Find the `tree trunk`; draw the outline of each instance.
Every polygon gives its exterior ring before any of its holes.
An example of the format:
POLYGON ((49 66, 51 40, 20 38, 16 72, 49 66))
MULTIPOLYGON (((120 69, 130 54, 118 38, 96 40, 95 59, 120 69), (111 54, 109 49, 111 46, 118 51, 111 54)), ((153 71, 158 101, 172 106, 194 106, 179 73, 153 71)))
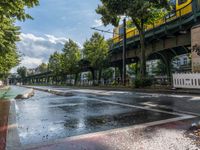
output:
POLYGON ((77 85, 78 75, 78 73, 76 73, 75 76, 75 83, 73 84, 77 85))
POLYGON ((141 79, 144 79, 146 76, 146 64, 145 49, 145 34, 143 29, 141 32, 140 30, 140 41, 141 55, 141 59, 140 57, 141 61, 141 68, 140 66, 141 79))
POLYGON ((93 84, 94 86, 95 78, 95 73, 94 69, 91 69, 92 76, 93 84))
POLYGON ((137 28, 139 32, 140 40, 140 48, 141 52, 140 61, 140 69, 141 79, 144 79, 146 76, 146 64, 145 49, 145 32, 144 23, 144 19, 141 19, 139 23, 133 16, 132 20, 135 25, 137 28))
POLYGON ((136 65, 135 76, 138 77, 138 64, 139 62, 137 60, 136 65))
POLYGON ((100 68, 98 78, 98 84, 101 84, 101 80, 102 70, 100 68))

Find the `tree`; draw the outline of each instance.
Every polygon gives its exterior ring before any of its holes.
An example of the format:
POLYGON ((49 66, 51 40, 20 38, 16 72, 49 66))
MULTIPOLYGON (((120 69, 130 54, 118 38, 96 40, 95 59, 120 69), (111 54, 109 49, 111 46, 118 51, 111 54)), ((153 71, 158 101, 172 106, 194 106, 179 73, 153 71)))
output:
POLYGON ((104 69, 102 75, 103 79, 106 80, 113 79, 114 72, 113 68, 106 68, 108 69, 104 69))
POLYGON ((42 64, 38 66, 38 69, 40 73, 44 73, 48 71, 48 65, 46 63, 42 63, 42 64))
POLYGON ((62 71, 62 55, 57 52, 56 52, 52 54, 49 59, 49 65, 48 63, 49 70, 53 72, 55 76, 56 75, 60 75, 62 71))
POLYGON ((8 74, 11 68, 12 68, 19 64, 19 57, 20 57, 18 53, 13 49, 5 53, 0 53, 0 79, 7 77, 8 74))
POLYGON ((12 67, 16 66, 19 62, 19 55, 18 55, 16 46, 16 42, 20 40, 19 37, 20 31, 19 33, 20 27, 16 26, 15 23, 16 20, 24 21, 29 18, 33 18, 25 12, 25 8, 30 8, 35 6, 39 4, 39 0, 4 0, 0 2, 0 61, 2 61, 0 64, 0 72, 8 73, 12 67))
POLYGON ((17 70, 17 72, 22 79, 26 77, 27 75, 27 68, 23 66, 24 67, 19 67, 17 70))
POLYGON ((62 58, 63 64, 62 62, 63 66, 63 70, 66 74, 70 73, 68 74, 75 74, 75 85, 76 83, 78 78, 78 74, 80 70, 79 66, 79 62, 81 59, 81 52, 79 47, 77 43, 70 39, 65 43, 63 50, 62 58))
POLYGON ((152 24, 156 19, 163 17, 166 11, 163 10, 171 9, 170 8, 169 4, 170 6, 169 0, 101 0, 102 4, 101 6, 100 4, 96 10, 96 12, 102 16, 101 20, 104 24, 105 25, 112 24, 116 27, 119 23, 120 19, 122 16, 126 16, 131 18, 133 24, 135 25, 139 32, 140 39, 141 57, 140 56, 141 62, 141 78, 145 78, 146 73, 146 69, 145 48, 145 26, 148 25, 152 24))
POLYGON ((32 19, 32 17, 28 14, 25 11, 26 6, 28 8, 35 7, 33 6, 39 5, 39 0, 17 0, 13 1, 9 0, 4 0, 0 2, 0 43, 0 47, 1 53, 4 49, 4 51, 15 48, 15 42, 19 41, 19 37, 20 32, 18 31, 21 29, 14 24, 16 20, 24 21, 27 19, 32 19))
POLYGON ((62 65, 63 67, 62 60, 62 55, 60 53, 56 52, 55 52, 51 55, 50 56, 48 66, 49 71, 53 72, 53 74, 54 76, 52 80, 57 82, 55 83, 57 84, 58 82, 58 78, 61 74, 62 75, 63 70, 62 65))
POLYGON ((105 38, 98 33, 96 31, 89 40, 86 40, 86 42, 84 44, 83 52, 85 59, 89 61, 91 66, 93 70, 92 71, 93 81, 96 80, 97 74, 96 76, 95 70, 98 70, 99 72, 98 79, 100 82, 102 70, 104 67, 108 56, 108 52, 109 48, 107 41, 104 39, 105 38))

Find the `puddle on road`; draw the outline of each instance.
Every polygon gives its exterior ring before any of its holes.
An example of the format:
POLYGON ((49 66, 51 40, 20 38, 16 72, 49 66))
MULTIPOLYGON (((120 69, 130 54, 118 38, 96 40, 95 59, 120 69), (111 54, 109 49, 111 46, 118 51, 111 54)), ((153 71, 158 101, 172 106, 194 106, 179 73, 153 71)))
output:
MULTIPOLYGON (((94 101, 89 101, 94 99, 92 97, 88 99, 87 95, 81 95, 70 97, 64 97, 56 96, 45 92, 36 91, 35 96, 25 101, 17 101, 17 116, 18 130, 20 138, 22 145, 26 145, 40 143, 57 139, 79 135, 83 134, 96 132, 119 128, 144 123, 178 117, 173 115, 134 108, 100 102, 94 101)), ((95 97, 98 98, 101 100, 101 97, 95 97)))

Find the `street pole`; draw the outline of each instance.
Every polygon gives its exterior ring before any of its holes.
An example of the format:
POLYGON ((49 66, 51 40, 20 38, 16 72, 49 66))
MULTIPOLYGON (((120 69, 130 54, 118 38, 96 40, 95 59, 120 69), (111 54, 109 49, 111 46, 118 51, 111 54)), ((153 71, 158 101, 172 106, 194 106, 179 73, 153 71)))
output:
POLYGON ((123 74, 122 76, 123 80, 122 78, 123 82, 123 85, 126 86, 126 18, 124 18, 123 23, 123 29, 124 33, 123 34, 123 74))

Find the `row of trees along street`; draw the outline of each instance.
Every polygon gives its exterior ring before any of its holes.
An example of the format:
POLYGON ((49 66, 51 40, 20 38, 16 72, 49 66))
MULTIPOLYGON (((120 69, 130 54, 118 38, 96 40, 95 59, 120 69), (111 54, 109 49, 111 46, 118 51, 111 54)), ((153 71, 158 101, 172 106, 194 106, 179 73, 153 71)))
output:
POLYGON ((61 53, 56 52, 50 56, 49 61, 49 71, 51 71, 56 75, 63 75, 63 80, 65 80, 66 75, 74 74, 73 75, 76 83, 79 77, 81 69, 82 63, 81 65, 82 60, 87 61, 90 68, 91 73, 93 81, 94 80, 99 80, 101 79, 102 71, 107 67, 109 46, 107 41, 105 40, 103 36, 96 32, 95 32, 90 39, 85 41, 83 45, 83 49, 80 48, 77 43, 70 39, 66 42, 63 49, 61 53))

